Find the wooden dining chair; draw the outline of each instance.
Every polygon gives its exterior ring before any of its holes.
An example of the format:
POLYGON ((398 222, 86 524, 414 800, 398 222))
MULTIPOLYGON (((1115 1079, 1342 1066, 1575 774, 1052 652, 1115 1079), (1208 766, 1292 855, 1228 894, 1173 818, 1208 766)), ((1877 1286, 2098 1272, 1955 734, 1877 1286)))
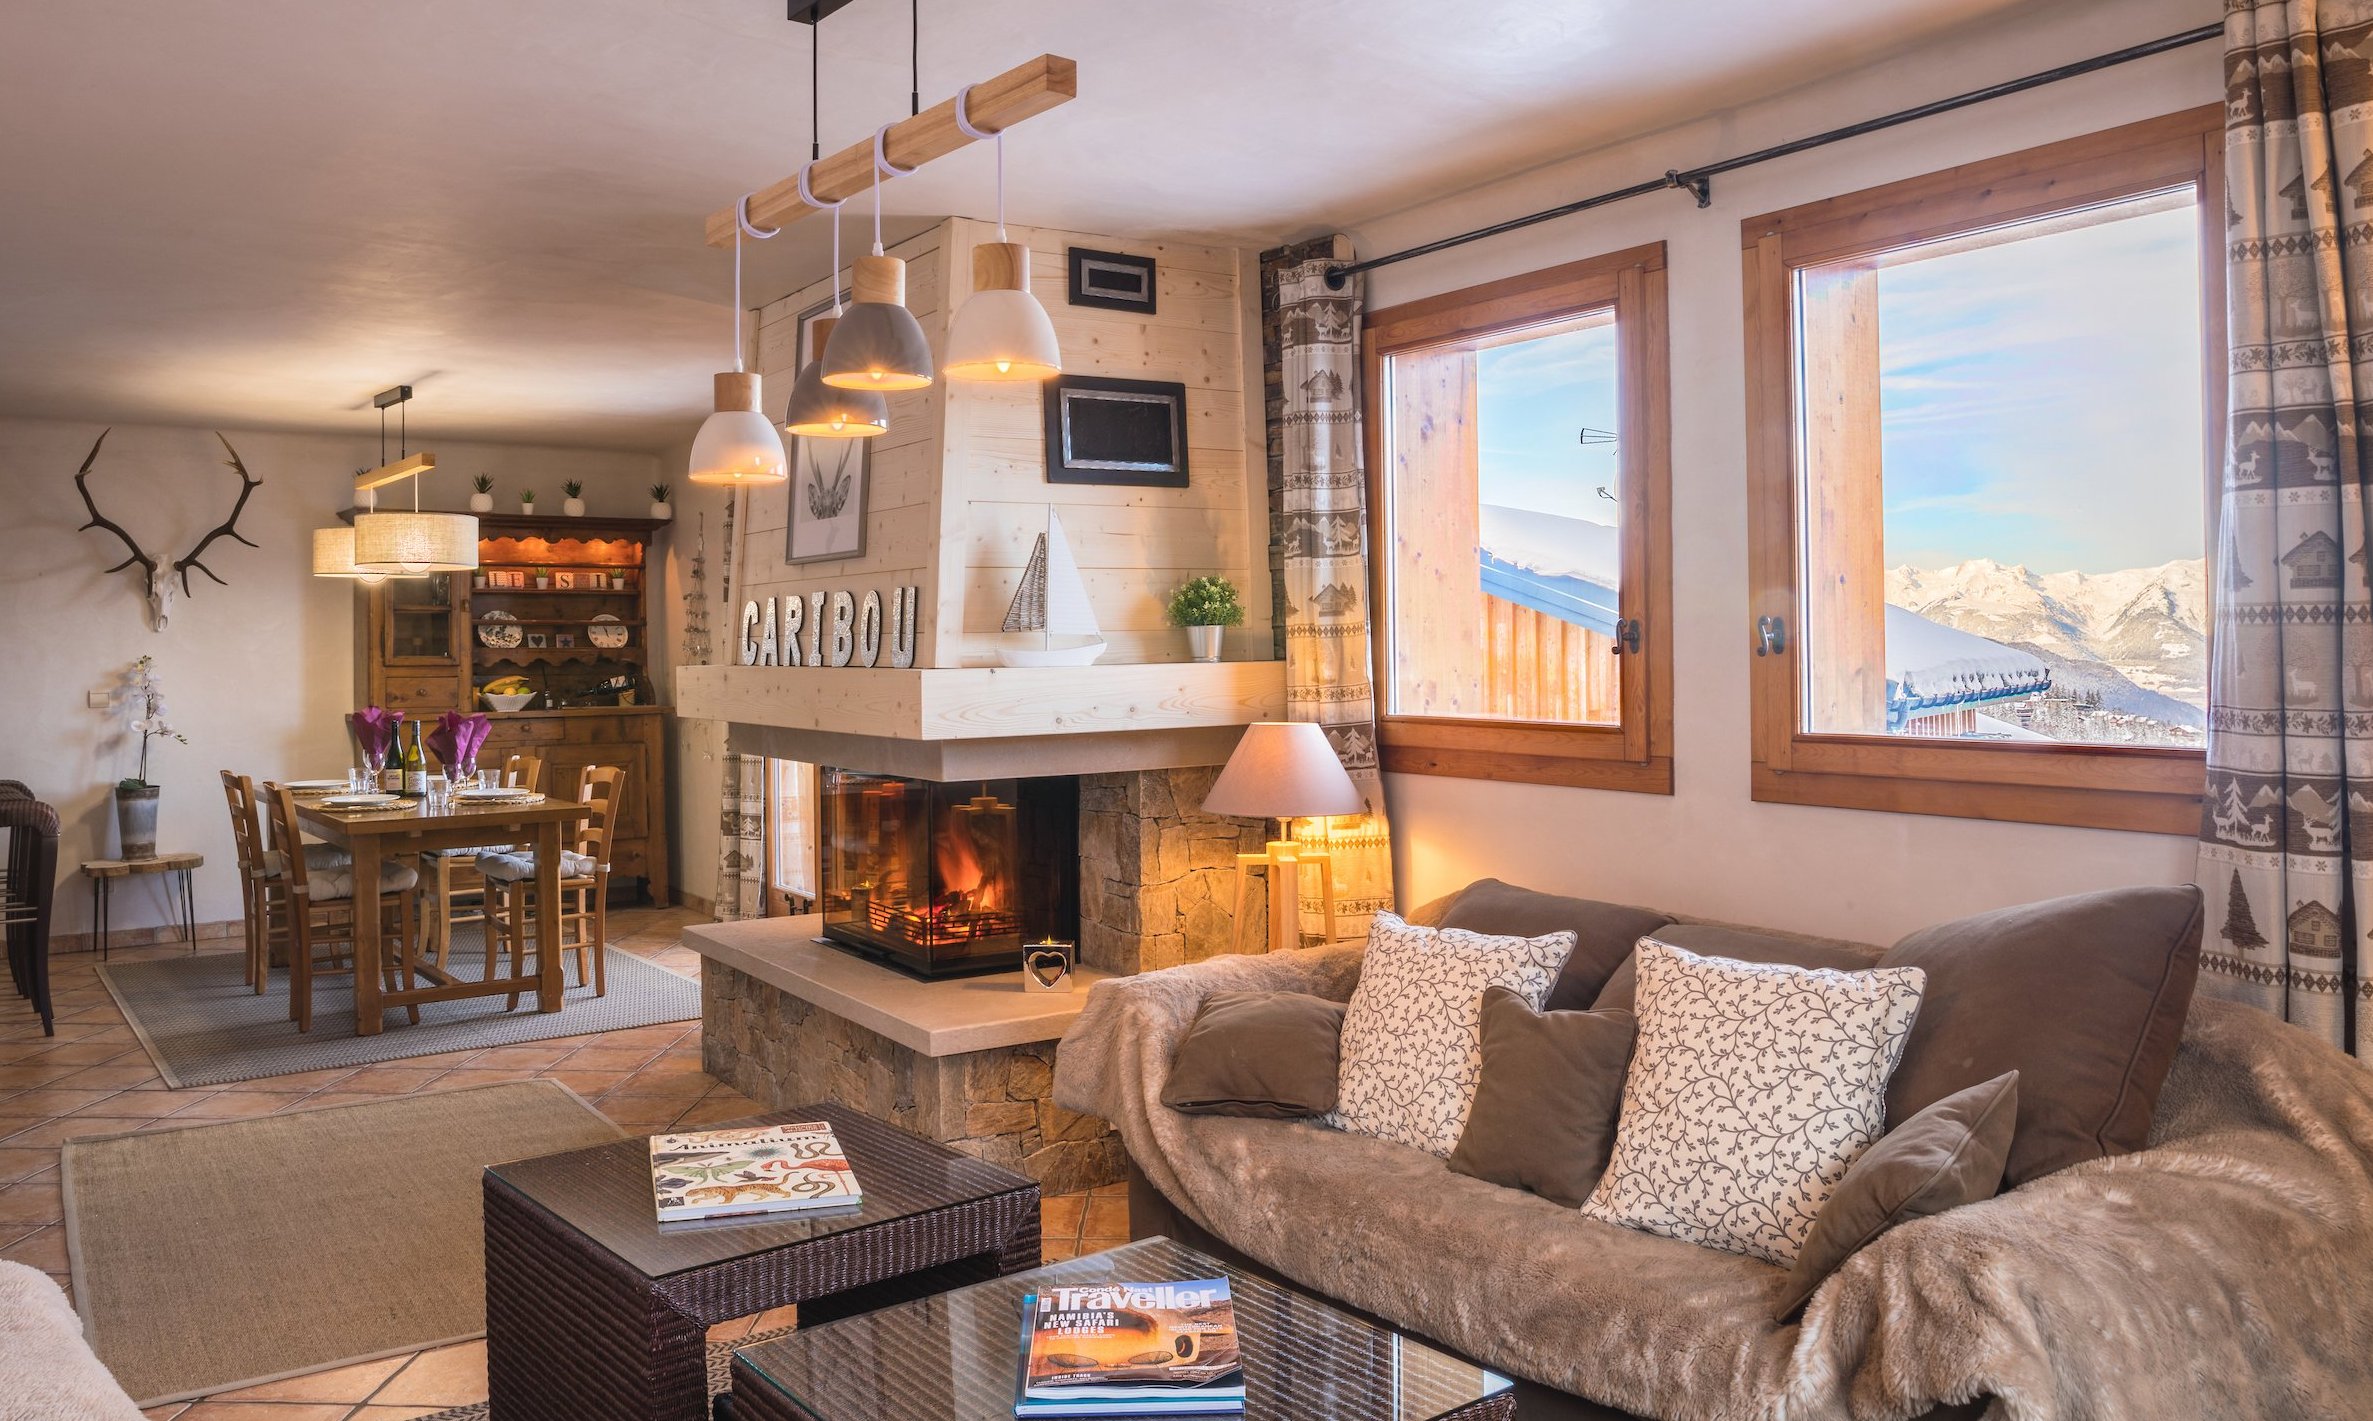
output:
MULTIPOLYGON (((244 978, 255 994, 261 994, 268 984, 272 949, 285 941, 286 874, 277 836, 267 840, 259 814, 256 786, 250 777, 226 770, 220 772, 231 819, 241 886, 246 959, 244 978)), ((305 844, 302 852, 310 868, 331 869, 349 861, 346 852, 334 845, 305 844)))
MULTIPOLYGON (((317 868, 302 851, 284 856, 291 1016, 301 1033, 310 1031, 312 1016, 312 980, 322 948, 345 948, 341 956, 351 965, 356 920, 355 877, 352 862, 317 868)), ((381 865, 381 890, 375 907, 382 915, 382 981, 391 991, 400 985, 410 987, 417 872, 398 862, 381 865)), ((261 786, 261 798, 280 844, 302 844, 292 792, 276 783, 261 786)), ((407 1009, 408 1019, 417 1025, 420 1013, 416 1004, 407 1009)))
MULTIPOLYGON (((619 767, 587 766, 580 773, 577 799, 588 807, 571 847, 564 849, 557 915, 554 920, 562 951, 575 953, 579 983, 592 982, 597 996, 606 995, 607 894, 611 869, 610 850, 624 789, 625 771, 619 767)), ((532 913, 555 910, 533 901, 537 864, 533 853, 494 852, 480 855, 477 866, 486 883, 486 980, 494 980, 502 952, 510 953, 516 968, 531 950, 532 913)), ((519 997, 513 993, 508 1002, 515 1008, 519 997)))
MULTIPOLYGON (((429 899, 426 920, 428 936, 426 950, 441 970, 448 965, 454 927, 485 922, 484 885, 476 868, 476 858, 485 850, 472 848, 433 851, 422 858, 429 899)), ((502 784, 533 792, 539 790, 545 762, 538 756, 514 753, 504 759, 502 784)))

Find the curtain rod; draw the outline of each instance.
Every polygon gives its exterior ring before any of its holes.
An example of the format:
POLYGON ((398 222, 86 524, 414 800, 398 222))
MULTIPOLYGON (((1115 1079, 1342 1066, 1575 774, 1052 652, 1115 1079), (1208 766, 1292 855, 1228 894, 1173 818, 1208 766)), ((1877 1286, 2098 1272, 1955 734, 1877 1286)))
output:
POLYGON ((1675 189, 1690 190, 1701 208, 1709 205, 1711 180, 1717 176, 1787 156, 2221 37, 2224 31, 2222 24, 2210 24, 2058 67, 1692 169, 1667 171, 1664 176, 1373 258, 1327 268, 1325 278, 1330 288, 1340 288, 1347 277, 1653 192, 1675 189))

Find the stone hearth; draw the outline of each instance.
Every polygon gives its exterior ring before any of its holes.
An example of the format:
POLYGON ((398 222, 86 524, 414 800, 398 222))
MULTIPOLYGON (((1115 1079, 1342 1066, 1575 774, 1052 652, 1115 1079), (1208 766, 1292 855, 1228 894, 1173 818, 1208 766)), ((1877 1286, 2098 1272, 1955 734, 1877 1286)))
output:
MULTIPOLYGON (((1086 964, 1121 975, 1179 965, 1229 951, 1233 940, 1237 853, 1263 850, 1266 827, 1256 822, 1205 814, 1198 808, 1219 774, 1216 766, 1086 775, 1080 778, 1080 951, 1086 964)), ((1258 880, 1248 899, 1246 941, 1256 951, 1266 942, 1266 887, 1258 880)))

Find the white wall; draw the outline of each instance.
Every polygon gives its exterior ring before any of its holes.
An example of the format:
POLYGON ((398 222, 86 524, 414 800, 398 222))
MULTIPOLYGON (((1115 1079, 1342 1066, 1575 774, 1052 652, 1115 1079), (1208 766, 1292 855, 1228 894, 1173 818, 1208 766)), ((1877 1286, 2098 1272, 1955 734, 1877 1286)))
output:
MULTIPOLYGON (((1763 804, 1751 802, 1740 224, 1745 217, 2221 99, 2219 46, 2206 44, 1717 178, 1707 211, 1681 193, 1657 194, 1377 271, 1368 278, 1371 309, 1656 239, 1668 243, 1671 303, 1676 794, 1662 797, 1397 775, 1387 777, 1403 903, 1418 903, 1485 873, 1537 886, 1788 928, 1885 940, 1927 922, 2001 905, 2107 885, 2187 881, 2194 871, 2194 843, 2185 838, 1763 804)), ((2162 1, 2049 8, 1790 96, 1533 172, 1354 228, 1360 254, 1384 253, 1614 188, 2215 21, 2213 4, 2162 1)))
MULTIPOLYGON (((74 865, 117 852, 110 786, 135 770, 138 747, 122 712, 85 708, 85 691, 112 688, 137 656, 154 654, 175 725, 191 742, 152 744, 150 778, 163 786, 159 846, 205 854, 196 887, 201 922, 232 920, 240 913, 232 842, 217 770, 232 769, 259 778, 337 774, 350 760, 343 716, 354 707, 351 584, 310 576, 310 534, 349 504, 353 470, 379 462, 375 432, 354 437, 224 430, 252 475, 263 480, 237 526, 258 548, 218 539, 205 561, 230 584, 223 588, 196 574, 162 634, 148 630, 136 570, 103 573, 123 552, 112 534, 76 531, 86 516, 72 479, 101 425, 0 418, 0 776, 24 780, 63 816, 59 933, 88 932, 88 896, 74 865)), ((226 515, 239 486, 209 429, 115 426, 89 479, 101 509, 165 562, 180 556, 226 515)), ((563 478, 584 480, 589 514, 641 515, 661 464, 649 454, 435 442, 440 468, 424 491, 424 507, 463 507, 471 473, 491 473, 506 511, 523 483, 557 511, 563 478)), ((119 930, 173 919, 160 879, 146 877, 116 891, 113 922, 119 930)))

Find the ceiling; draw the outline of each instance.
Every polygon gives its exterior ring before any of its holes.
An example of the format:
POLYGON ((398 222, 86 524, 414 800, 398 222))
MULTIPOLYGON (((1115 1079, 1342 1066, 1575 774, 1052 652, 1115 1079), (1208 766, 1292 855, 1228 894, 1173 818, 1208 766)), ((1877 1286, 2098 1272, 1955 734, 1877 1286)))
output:
MULTIPOLYGON (((371 392, 411 382, 414 435, 653 450, 687 437, 729 352, 732 263, 700 240, 705 213, 793 170, 808 151, 808 27, 785 22, 782 0, 81 0, 12 8, 0 30, 0 357, 0 415, 345 431, 375 429, 371 392)), ((1038 0, 922 0, 924 103, 1046 50, 1080 61, 1080 98, 1017 129, 1008 151, 1008 209, 1019 220, 1098 233, 1266 243, 1360 221, 1611 140, 1818 79, 2030 0, 1694 0, 1684 8, 1632 0, 1038 0)), ((900 0, 859 0, 823 24, 823 141, 830 152, 906 112, 908 9, 900 0)), ((891 241, 949 213, 991 214, 993 159, 981 144, 884 190, 891 241)), ((754 304, 822 276, 829 226, 814 219, 753 250, 744 292, 754 304)))

